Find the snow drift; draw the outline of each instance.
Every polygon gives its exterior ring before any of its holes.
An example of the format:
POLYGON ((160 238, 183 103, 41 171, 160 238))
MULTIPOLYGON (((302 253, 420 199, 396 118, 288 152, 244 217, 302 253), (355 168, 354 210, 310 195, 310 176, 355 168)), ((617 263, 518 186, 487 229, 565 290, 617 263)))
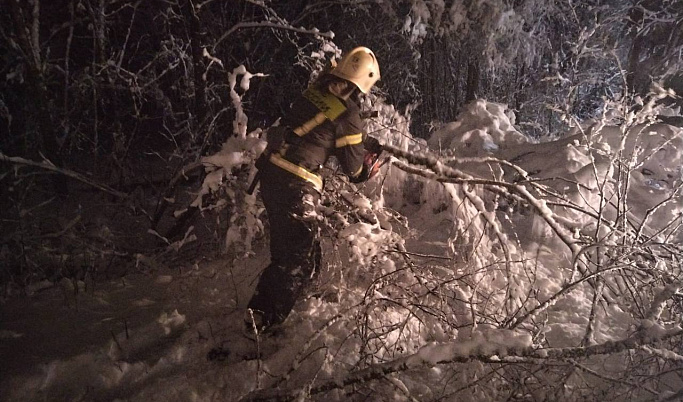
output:
MULTIPOLYGON (((682 129, 646 121, 587 127, 553 142, 533 143, 514 127, 514 118, 505 106, 476 100, 454 122, 444 125, 427 142, 410 137, 407 119, 377 98, 370 101, 381 113, 367 127, 393 153, 377 179, 358 190, 336 175, 329 176, 318 219, 323 237, 326 263, 308 297, 298 303, 279 337, 259 339, 268 354, 263 359, 244 361, 235 358, 246 345, 240 337, 242 312, 255 278, 268 259, 264 247, 254 236, 266 223, 254 198, 232 207, 236 230, 226 236, 237 250, 250 251, 228 262, 203 263, 171 277, 178 296, 164 299, 158 315, 128 331, 114 331, 112 339, 94 350, 45 362, 30 373, 3 377, 2 394, 14 401, 89 398, 139 400, 295 400, 420 400, 591 399, 601 395, 635 399, 664 398, 677 393, 683 384, 666 373, 680 365, 680 288, 682 129), (222 363, 205 361, 207 352, 218 345, 232 351, 222 363)), ((253 147, 263 145, 246 134, 227 143, 221 152, 206 160, 210 181, 203 189, 235 197, 245 184, 229 177, 235 167, 254 160, 253 147)), ((10 323, 2 330, 17 333, 10 323)), ((20 342, 20 336, 2 342, 20 342)))

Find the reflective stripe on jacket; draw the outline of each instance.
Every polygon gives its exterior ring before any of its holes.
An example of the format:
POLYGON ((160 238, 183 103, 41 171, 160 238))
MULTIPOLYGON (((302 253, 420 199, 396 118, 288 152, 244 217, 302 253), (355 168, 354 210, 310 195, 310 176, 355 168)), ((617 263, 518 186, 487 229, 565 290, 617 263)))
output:
POLYGON ((318 170, 332 154, 337 158, 344 173, 352 178, 358 176, 362 169, 365 150, 363 145, 364 133, 358 105, 350 100, 345 101, 338 98, 326 90, 311 87, 295 100, 289 112, 284 118, 284 124, 289 127, 293 127, 294 133, 301 139, 288 144, 282 154, 283 159, 303 168, 315 176, 318 170))
POLYGON ((321 192, 323 187, 323 183, 322 178, 318 175, 311 172, 304 168, 285 159, 278 154, 271 154, 269 159, 271 163, 301 178, 310 183, 314 186, 317 191, 321 192))

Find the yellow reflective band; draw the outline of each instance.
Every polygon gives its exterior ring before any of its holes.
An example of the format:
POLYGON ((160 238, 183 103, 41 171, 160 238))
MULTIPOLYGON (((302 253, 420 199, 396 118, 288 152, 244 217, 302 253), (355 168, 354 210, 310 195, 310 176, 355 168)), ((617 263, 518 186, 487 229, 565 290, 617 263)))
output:
POLYGON ((362 143, 362 132, 357 134, 345 136, 337 139, 336 138, 335 145, 338 148, 343 147, 349 145, 354 145, 362 143))
POLYGON ((310 87, 304 91, 303 96, 316 106, 327 118, 333 121, 338 117, 346 110, 346 106, 334 95, 326 91, 323 93, 312 87, 310 87))
POLYGON ((306 122, 302 125, 298 127, 293 130, 298 136, 302 136, 306 134, 325 121, 326 117, 324 113, 320 112, 310 120, 306 122))
POLYGON ((351 176, 355 178, 356 177, 360 175, 362 171, 363 167, 363 165, 361 165, 358 169, 358 170, 351 176))
POLYGON ((280 155, 276 154, 272 154, 270 157, 270 162, 279 167, 313 184, 317 191, 322 192, 323 184, 322 178, 315 174, 310 172, 304 168, 284 159, 280 155))

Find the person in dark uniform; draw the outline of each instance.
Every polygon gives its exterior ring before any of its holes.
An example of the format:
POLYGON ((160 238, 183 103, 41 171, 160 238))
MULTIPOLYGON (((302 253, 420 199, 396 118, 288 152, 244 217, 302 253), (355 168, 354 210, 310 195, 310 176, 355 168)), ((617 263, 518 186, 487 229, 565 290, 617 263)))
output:
POLYGON ((283 141, 262 155, 259 165, 260 190, 270 224, 270 240, 271 262, 263 272, 249 304, 245 321, 250 330, 254 325, 260 332, 284 321, 305 287, 319 268, 321 261, 321 251, 314 225, 304 217, 314 211, 324 184, 318 172, 332 154, 338 159, 340 167, 352 182, 363 182, 376 173, 378 166, 377 161, 381 148, 378 142, 364 133, 358 105, 355 100, 358 91, 367 94, 380 77, 379 65, 373 51, 364 47, 358 47, 345 55, 329 73, 324 74, 298 97, 282 120, 285 132, 283 141))

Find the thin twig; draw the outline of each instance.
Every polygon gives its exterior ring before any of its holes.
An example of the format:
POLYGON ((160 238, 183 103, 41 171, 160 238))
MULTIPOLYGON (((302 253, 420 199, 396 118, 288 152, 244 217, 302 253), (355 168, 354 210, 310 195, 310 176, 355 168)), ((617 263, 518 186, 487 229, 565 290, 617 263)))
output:
POLYGON ((215 50, 220 43, 237 30, 241 29, 264 28, 271 28, 284 30, 288 30, 303 34, 306 34, 323 37, 329 39, 333 39, 335 35, 331 32, 321 32, 315 29, 307 29, 294 27, 290 25, 285 25, 267 22, 255 22, 251 23, 240 23, 236 24, 219 37, 213 45, 212 49, 215 50))
POLYGON ((452 257, 427 254, 418 253, 414 252, 404 251, 394 249, 392 250, 387 250, 387 252, 397 252, 397 253, 409 256, 415 256, 419 257, 432 259, 453 260, 453 258, 452 257))

